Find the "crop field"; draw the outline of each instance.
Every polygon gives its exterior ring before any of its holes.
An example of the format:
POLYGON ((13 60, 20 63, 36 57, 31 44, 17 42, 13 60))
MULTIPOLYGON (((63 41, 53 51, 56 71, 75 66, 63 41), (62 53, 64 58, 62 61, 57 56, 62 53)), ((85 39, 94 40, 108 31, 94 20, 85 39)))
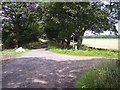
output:
POLYGON ((97 39, 90 39, 92 38, 88 39, 84 38, 83 40, 83 44, 84 44, 91 47, 100 48, 108 49, 119 50, 118 48, 119 46, 118 47, 118 42, 120 42, 118 39, 105 39, 101 38, 97 39))

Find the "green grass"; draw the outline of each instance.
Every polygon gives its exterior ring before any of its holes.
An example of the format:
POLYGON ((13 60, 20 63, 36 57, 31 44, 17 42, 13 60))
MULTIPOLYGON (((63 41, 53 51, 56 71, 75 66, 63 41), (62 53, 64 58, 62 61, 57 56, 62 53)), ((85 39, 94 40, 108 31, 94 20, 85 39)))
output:
POLYGON ((114 50, 100 49, 92 48, 86 47, 88 46, 83 46, 81 50, 77 50, 67 49, 62 49, 53 47, 49 47, 49 51, 62 54, 65 54, 79 56, 95 56, 99 57, 112 58, 118 58, 118 51, 114 50))
POLYGON ((16 52, 16 49, 6 49, 2 51, 1 50, 2 55, 10 55, 19 56, 25 53, 26 52, 27 52, 31 49, 25 49, 25 52, 16 52))
POLYGON ((75 87, 80 89, 83 88, 120 88, 120 64, 119 67, 115 61, 114 62, 112 61, 107 61, 103 63, 101 63, 99 64, 94 66, 89 70, 84 73, 76 79, 76 82, 75 87))
POLYGON ((42 41, 38 41, 40 42, 35 42, 29 43, 23 46, 23 47, 25 50, 25 52, 16 52, 16 51, 15 47, 14 49, 4 49, 4 50, 0 52, 0 55, 3 55, 7 57, 8 55, 8 57, 11 56, 19 56, 31 50, 31 49, 35 49, 39 48, 39 46, 43 44, 42 41))
POLYGON ((16 51, 15 47, 14 49, 4 49, 2 52, 1 50, 2 55, 10 55, 19 56, 31 50, 31 49, 35 49, 40 48, 38 47, 44 43, 41 41, 37 41, 39 42, 33 42, 25 44, 23 47, 25 50, 25 52, 16 52, 16 51))

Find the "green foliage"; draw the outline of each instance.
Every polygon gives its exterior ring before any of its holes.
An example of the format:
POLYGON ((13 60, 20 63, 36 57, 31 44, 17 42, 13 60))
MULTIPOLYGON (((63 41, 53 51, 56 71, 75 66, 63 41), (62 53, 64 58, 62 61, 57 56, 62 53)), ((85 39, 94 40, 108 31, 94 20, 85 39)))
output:
POLYGON ((111 4, 110 5, 106 5, 101 2, 91 2, 93 3, 87 2, 51 2, 47 3, 43 2, 40 3, 36 2, 3 2, 2 5, 2 11, 3 25, 3 31, 2 38, 3 48, 12 48, 25 45, 26 44, 32 42, 37 42, 39 37, 40 37, 43 33, 45 37, 47 35, 48 40, 54 41, 60 44, 62 44, 61 47, 65 47, 65 46, 69 48, 72 33, 75 33, 75 39, 78 43, 80 46, 82 43, 82 39, 85 31, 88 30, 92 31, 94 33, 100 33, 107 30, 112 31, 110 32, 114 31, 116 35, 117 32, 115 28, 115 23, 119 22, 118 21, 118 3, 111 2, 111 4))
POLYGON ((64 6, 68 4, 66 3, 67 4, 63 3, 50 3, 49 7, 46 8, 49 9, 45 12, 46 14, 44 18, 43 17, 45 24, 44 28, 47 35, 50 40, 55 40, 64 39, 70 37, 71 32, 72 34, 71 29, 72 28, 71 25, 72 22, 70 22, 70 19, 67 13, 67 10, 64 9, 64 6))
POLYGON ((42 43, 40 42, 31 42, 33 43, 29 43, 23 46, 26 48, 33 49, 35 49, 39 48, 42 43))
POLYGON ((120 88, 120 80, 119 82, 120 78, 120 67, 117 65, 116 60, 114 61, 109 61, 103 62, 94 66, 89 70, 87 71, 76 79, 76 82, 75 87, 80 89, 77 90, 80 90, 82 88, 120 88))
POLYGON ((82 37, 84 36, 84 32, 87 30, 89 30, 93 32, 94 33, 101 33, 101 32, 109 30, 110 31, 114 31, 116 34, 117 32, 115 28, 115 23, 119 22, 118 21, 117 15, 118 3, 111 4, 112 6, 116 6, 114 7, 109 8, 109 5, 105 5, 101 2, 95 2, 91 3, 87 2, 59 2, 61 3, 55 2, 51 2, 51 3, 44 5, 45 11, 44 11, 45 13, 43 18, 45 25, 44 23, 44 28, 45 32, 47 35, 48 39, 49 39, 52 41, 56 41, 60 43, 63 42, 64 45, 65 39, 68 46, 69 46, 70 43, 69 43, 72 38, 70 37, 73 32, 76 34, 75 38, 79 45, 80 43, 79 48, 82 43, 82 37), (111 13, 110 13, 111 8, 112 9, 111 13), (114 18, 113 16, 114 14, 114 18), (114 10, 115 9, 117 10, 114 10))
POLYGON ((53 41, 49 41, 48 44, 48 49, 55 48, 60 48, 60 47, 59 43, 53 41))
POLYGON ((103 49, 97 48, 99 49, 96 48, 88 47, 84 45, 83 44, 80 50, 65 49, 56 48, 55 46, 53 47, 51 47, 53 46, 49 47, 49 51, 62 54, 65 54, 79 56, 95 56, 100 57, 113 58, 118 58, 118 51, 112 50, 103 49))
POLYGON ((2 4, 2 8, 3 14, 2 14, 4 19, 3 20, 3 25, 2 38, 3 48, 14 48, 16 46, 22 46, 27 43, 31 42, 35 42, 39 40, 38 39, 41 33, 41 24, 39 22, 41 19, 42 14, 41 13, 41 9, 39 3, 33 2, 34 3, 24 2, 3 2, 2 4), (35 6, 38 5, 37 7, 35 6))

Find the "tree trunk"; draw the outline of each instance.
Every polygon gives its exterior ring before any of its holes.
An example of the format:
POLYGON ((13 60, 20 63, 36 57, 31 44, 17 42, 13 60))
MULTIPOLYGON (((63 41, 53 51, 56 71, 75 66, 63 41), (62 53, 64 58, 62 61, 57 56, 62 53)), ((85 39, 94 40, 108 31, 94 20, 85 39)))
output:
POLYGON ((66 41, 62 40, 61 41, 61 47, 63 50, 64 46, 64 42, 66 41))
POLYGON ((79 37, 77 43, 77 49, 79 50, 80 49, 82 44, 83 38, 85 32, 84 27, 80 33, 79 32, 79 37))
POLYGON ((70 39, 67 39, 67 47, 69 50, 70 46, 70 39))
POLYGON ((18 40, 16 38, 15 42, 16 44, 16 48, 20 47, 18 45, 18 40))
POLYGON ((18 29, 19 31, 18 27, 19 26, 15 24, 14 30, 15 36, 15 40, 16 48, 20 47, 19 46, 19 37, 18 39, 19 35, 18 29))

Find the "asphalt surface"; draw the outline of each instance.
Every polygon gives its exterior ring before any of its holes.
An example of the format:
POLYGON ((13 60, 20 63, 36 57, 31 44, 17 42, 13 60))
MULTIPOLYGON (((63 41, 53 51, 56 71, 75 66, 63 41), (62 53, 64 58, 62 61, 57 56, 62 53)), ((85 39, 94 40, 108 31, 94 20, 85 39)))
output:
POLYGON ((35 57, 49 60, 61 61, 72 60, 84 60, 95 59, 99 59, 97 58, 102 59, 102 57, 97 57, 83 56, 75 56, 62 54, 58 54, 56 53, 50 52, 46 49, 45 48, 43 49, 34 49, 28 52, 21 56, 21 58, 26 58, 35 57))
POLYGON ((11 59, 5 60, 2 61, 2 87, 5 88, 74 88, 75 84, 75 79, 83 73, 93 65, 95 64, 110 59, 91 57, 82 57, 66 55, 52 53, 48 51, 45 49, 37 49, 26 53, 20 57, 15 59, 11 59))

